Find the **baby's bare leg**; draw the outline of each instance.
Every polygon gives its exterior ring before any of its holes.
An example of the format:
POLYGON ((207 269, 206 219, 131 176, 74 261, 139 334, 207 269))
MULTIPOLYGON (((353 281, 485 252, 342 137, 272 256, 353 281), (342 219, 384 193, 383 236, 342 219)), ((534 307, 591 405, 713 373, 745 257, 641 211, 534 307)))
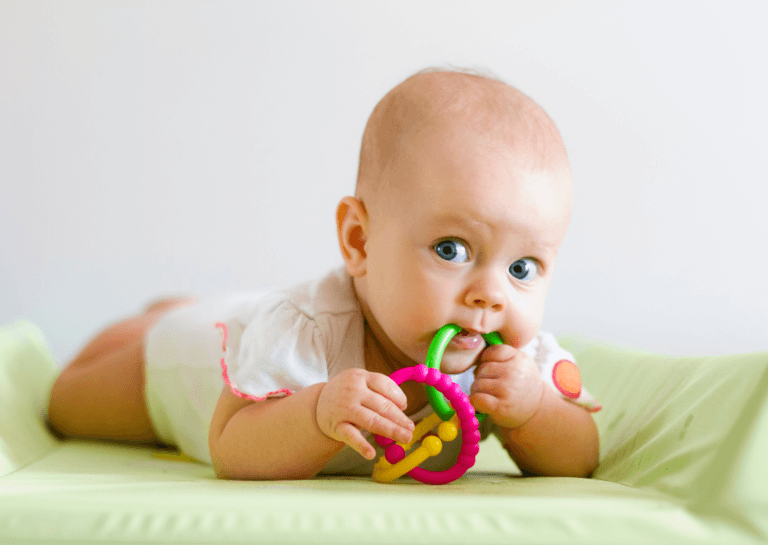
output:
POLYGON ((115 324, 96 336, 67 367, 62 370, 53 387, 49 404, 48 417, 51 425, 65 435, 139 442, 153 442, 158 440, 150 421, 145 402, 144 361, 144 338, 147 331, 163 314, 172 308, 194 302, 189 299, 167 300, 151 305, 145 313, 115 324))

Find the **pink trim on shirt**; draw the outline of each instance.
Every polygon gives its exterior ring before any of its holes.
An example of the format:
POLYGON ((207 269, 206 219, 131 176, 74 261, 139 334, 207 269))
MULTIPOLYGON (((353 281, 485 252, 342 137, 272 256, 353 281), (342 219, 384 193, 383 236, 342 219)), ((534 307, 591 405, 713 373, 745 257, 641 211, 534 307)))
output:
POLYGON ((228 330, 226 324, 222 322, 217 322, 215 325, 216 328, 221 328, 222 332, 222 351, 226 351, 226 343, 228 335, 228 330))
MULTIPOLYGON (((271 396, 282 395, 290 395, 294 392, 287 388, 282 388, 272 392, 268 392, 264 397, 260 397, 244 393, 238 390, 231 382, 228 375, 228 369, 226 363, 225 358, 221 358, 222 375, 225 383, 230 389, 232 393, 238 397, 254 401, 263 401, 271 396)), ((228 333, 226 324, 222 322, 217 322, 215 325, 216 328, 221 328, 223 337, 222 344, 222 349, 226 352, 226 344, 228 333)))

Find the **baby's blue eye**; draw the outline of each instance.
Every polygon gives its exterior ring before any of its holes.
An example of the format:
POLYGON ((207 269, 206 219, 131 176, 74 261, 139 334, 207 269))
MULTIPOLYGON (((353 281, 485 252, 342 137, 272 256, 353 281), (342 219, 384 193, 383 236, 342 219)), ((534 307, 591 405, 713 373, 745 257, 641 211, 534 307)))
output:
POLYGON ((455 240, 445 240, 436 244, 434 248, 435 252, 444 260, 457 263, 462 263, 468 261, 467 249, 463 243, 455 240))
POLYGON ((538 273, 538 268, 535 261, 531 259, 525 258, 515 261, 509 268, 510 274, 514 277, 524 282, 530 282, 534 280, 538 273))

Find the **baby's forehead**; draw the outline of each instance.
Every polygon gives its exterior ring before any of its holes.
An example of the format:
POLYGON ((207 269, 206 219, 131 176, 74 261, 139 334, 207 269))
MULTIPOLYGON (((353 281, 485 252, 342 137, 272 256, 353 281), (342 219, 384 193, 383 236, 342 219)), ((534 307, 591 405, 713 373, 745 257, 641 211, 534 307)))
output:
POLYGON ((470 148, 481 154, 485 151, 504 154, 519 165, 539 169, 568 163, 561 137, 553 122, 540 106, 517 89, 495 79, 453 72, 436 72, 412 76, 389 92, 376 107, 367 124, 362 143, 356 195, 367 201, 379 200, 380 196, 392 197, 409 192, 400 175, 405 164, 413 168, 441 158, 457 169, 465 165, 470 169, 475 158, 461 151, 470 148))

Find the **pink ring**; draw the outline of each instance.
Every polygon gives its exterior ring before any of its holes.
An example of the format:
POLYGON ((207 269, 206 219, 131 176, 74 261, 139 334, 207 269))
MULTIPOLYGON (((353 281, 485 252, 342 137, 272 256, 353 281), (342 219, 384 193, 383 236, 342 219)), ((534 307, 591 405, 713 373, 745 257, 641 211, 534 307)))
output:
MULTIPOLYGON (((408 381, 423 383, 434 387, 444 395, 456 412, 462 431, 462 447, 456 464, 447 470, 437 472, 428 470, 418 467, 408 472, 409 476, 425 484, 446 484, 459 478, 470 468, 474 465, 479 446, 480 435, 478 422, 473 408, 468 397, 452 380, 437 369, 429 369, 424 364, 400 369, 391 374, 390 378, 399 385, 408 381)), ((390 444, 392 441, 375 434, 376 441, 381 445, 390 444)))

